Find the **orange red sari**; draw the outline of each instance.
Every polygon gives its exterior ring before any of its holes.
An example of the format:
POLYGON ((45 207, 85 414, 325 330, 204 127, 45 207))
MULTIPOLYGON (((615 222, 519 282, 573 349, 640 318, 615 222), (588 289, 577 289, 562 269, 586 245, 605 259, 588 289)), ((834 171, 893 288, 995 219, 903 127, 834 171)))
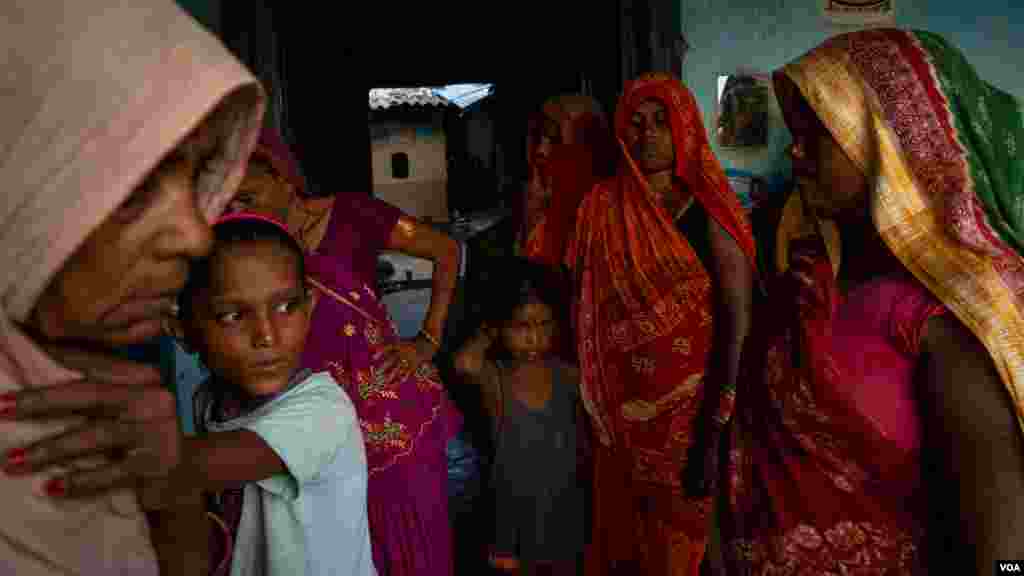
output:
POLYGON ((519 237, 521 254, 529 259, 555 266, 562 264, 568 240, 574 231, 575 215, 581 200, 599 180, 612 175, 615 164, 615 149, 606 120, 593 99, 584 96, 569 95, 552 98, 545 103, 541 112, 531 117, 528 132, 527 158, 530 176, 525 196, 519 237))
MULTIPOLYGON (((594 509, 592 550, 588 556, 587 574, 696 574, 705 550, 711 498, 691 499, 684 494, 681 475, 694 434, 694 422, 707 388, 724 384, 705 380, 715 321, 711 277, 672 218, 650 192, 646 179, 631 158, 622 138, 639 103, 654 98, 665 106, 675 144, 677 180, 702 209, 736 240, 753 267, 755 250, 751 230, 740 205, 711 149, 693 96, 678 80, 666 75, 649 75, 627 84, 617 108, 615 127, 623 154, 619 176, 596 186, 579 205, 575 233, 567 249, 566 263, 573 269, 579 293, 574 305, 582 379, 581 394, 599 443, 594 448, 594 509)), ((727 420, 735 396, 723 389, 717 419, 727 420)))

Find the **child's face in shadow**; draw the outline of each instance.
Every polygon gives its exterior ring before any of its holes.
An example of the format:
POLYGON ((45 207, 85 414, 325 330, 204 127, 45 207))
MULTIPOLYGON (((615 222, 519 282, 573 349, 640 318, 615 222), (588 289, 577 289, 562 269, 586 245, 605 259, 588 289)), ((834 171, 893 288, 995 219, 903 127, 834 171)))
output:
POLYGON ((548 305, 537 302, 531 302, 516 308, 511 318, 504 323, 501 330, 501 337, 503 346, 517 361, 534 361, 544 358, 552 349, 556 331, 556 325, 552 310, 548 305))
POLYGON ((198 292, 191 320, 187 320, 186 335, 192 347, 199 351, 208 368, 221 378, 240 387, 250 396, 261 396, 275 393, 283 389, 298 364, 308 330, 310 308, 308 295, 299 274, 297 255, 276 240, 260 240, 232 244, 217 249, 211 263, 209 288, 198 292))

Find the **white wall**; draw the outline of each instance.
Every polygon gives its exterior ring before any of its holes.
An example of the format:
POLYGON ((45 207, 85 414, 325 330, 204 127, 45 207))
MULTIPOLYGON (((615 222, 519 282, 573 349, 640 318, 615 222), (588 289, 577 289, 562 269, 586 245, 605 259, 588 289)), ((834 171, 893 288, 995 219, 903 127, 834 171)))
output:
POLYGON ((446 139, 443 131, 426 123, 411 125, 378 125, 373 127, 372 154, 374 196, 393 204, 413 216, 435 220, 448 220, 447 193, 447 172, 446 139), (392 155, 399 152, 407 154, 409 161, 409 177, 405 179, 394 179, 392 168, 392 155))

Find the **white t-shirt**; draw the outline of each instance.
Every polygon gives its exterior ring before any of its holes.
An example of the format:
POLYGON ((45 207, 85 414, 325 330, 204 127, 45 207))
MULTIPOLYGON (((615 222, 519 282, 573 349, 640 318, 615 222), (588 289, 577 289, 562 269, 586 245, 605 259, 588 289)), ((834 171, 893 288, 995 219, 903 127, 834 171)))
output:
POLYGON ((304 574, 314 576, 376 576, 369 536, 366 502, 368 473, 363 441, 354 407, 350 399, 328 373, 320 372, 309 376, 280 396, 239 418, 219 423, 212 420, 209 402, 201 411, 204 428, 211 433, 245 429, 258 434, 284 461, 288 472, 245 486, 242 515, 235 544, 231 576, 291 576, 304 574))

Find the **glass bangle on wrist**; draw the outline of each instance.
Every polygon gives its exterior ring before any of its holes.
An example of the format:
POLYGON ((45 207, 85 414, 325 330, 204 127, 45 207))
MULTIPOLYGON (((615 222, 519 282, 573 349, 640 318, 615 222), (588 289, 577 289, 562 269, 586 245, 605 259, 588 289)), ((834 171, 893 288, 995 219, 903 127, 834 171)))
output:
POLYGON ((418 335, 422 337, 435 347, 439 349, 441 347, 440 343, 437 338, 436 338, 424 329, 421 329, 418 334, 418 335))

